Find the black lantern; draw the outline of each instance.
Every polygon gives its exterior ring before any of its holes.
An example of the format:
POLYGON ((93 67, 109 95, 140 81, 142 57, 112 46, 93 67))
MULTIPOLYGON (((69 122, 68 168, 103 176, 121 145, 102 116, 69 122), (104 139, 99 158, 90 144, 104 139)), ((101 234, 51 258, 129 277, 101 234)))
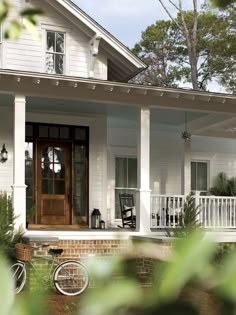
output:
POLYGON ((91 216, 91 228, 94 229, 100 229, 100 226, 101 214, 99 210, 100 209, 94 209, 91 216))
POLYGON ((5 144, 3 144, 2 149, 0 153, 0 159, 2 163, 5 163, 7 161, 8 157, 8 153, 6 149, 5 144))

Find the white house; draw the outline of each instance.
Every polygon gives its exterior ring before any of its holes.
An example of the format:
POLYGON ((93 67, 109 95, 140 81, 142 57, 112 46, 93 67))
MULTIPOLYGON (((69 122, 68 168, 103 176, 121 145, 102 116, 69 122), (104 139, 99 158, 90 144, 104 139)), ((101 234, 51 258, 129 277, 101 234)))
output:
POLYGON ((231 176, 236 176, 236 97, 232 95, 186 90, 133 85, 126 82, 147 66, 93 19, 68 0, 14 0, 14 5, 18 8, 31 5, 40 7, 47 13, 39 19, 38 30, 41 38, 37 42, 25 31, 17 42, 0 38, 0 148, 5 144, 9 159, 0 163, 0 190, 12 194, 18 225, 26 225, 26 208, 36 207, 35 217, 25 233, 29 236, 57 237, 61 240, 99 240, 115 239, 119 230, 124 237, 132 235, 162 236, 167 223, 167 209, 174 219, 182 205, 185 195, 192 191, 196 192, 197 202, 201 205, 200 221, 207 230, 218 230, 216 235, 225 240, 234 240, 236 235, 236 199, 198 195, 199 191, 206 193, 211 186, 215 176, 222 171, 231 176), (120 224, 119 192, 130 191, 135 195, 136 230, 116 229, 120 224), (91 214, 94 208, 98 208, 106 226, 105 230, 91 230, 91 214), (182 134, 186 130, 191 133, 191 140, 183 139, 182 134))

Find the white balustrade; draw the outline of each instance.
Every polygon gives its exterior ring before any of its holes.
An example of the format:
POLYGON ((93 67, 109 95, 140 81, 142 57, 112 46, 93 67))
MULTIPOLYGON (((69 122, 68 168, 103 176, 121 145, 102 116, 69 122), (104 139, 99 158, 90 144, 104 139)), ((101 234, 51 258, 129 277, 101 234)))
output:
MULTIPOLYGON (((208 196, 194 196, 196 206, 198 206, 199 216, 199 222, 202 227, 208 229, 236 229, 236 197, 208 196)), ((174 228, 180 225, 182 218, 181 214, 183 210, 183 206, 186 198, 186 196, 182 195, 163 195, 151 194, 151 213, 150 224, 151 228, 174 228)))

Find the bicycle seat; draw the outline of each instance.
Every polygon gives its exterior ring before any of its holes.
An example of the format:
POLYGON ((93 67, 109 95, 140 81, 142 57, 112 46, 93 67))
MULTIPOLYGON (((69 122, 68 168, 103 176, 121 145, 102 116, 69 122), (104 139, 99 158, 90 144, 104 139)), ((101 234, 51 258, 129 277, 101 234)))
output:
POLYGON ((52 255, 59 255, 63 253, 63 249, 56 249, 50 248, 52 249, 49 249, 48 253, 52 255))

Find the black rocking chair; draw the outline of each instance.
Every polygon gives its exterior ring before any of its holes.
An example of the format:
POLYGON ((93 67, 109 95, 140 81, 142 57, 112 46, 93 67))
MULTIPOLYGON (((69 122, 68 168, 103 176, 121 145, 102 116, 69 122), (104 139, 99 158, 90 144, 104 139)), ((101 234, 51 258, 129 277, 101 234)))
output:
POLYGON ((134 203, 134 199, 133 194, 125 193, 120 193, 119 196, 121 213, 122 225, 123 228, 128 227, 134 229, 136 228, 136 219, 134 203))

